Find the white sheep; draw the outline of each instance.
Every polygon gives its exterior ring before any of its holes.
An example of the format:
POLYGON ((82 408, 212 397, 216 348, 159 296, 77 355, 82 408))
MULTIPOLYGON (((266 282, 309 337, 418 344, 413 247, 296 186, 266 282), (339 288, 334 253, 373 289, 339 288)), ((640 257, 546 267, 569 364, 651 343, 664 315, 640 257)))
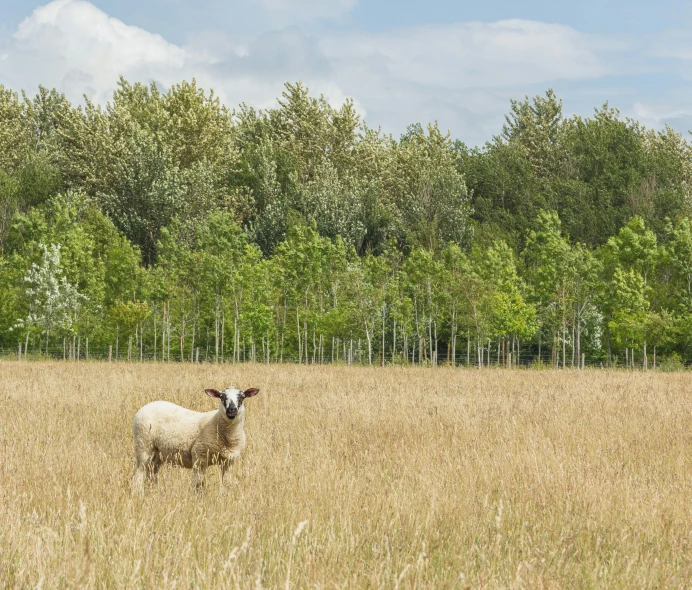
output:
POLYGON ((167 463, 193 469, 195 487, 200 486, 200 479, 206 467, 217 463, 221 466, 223 484, 230 484, 230 469, 247 444, 244 429, 245 399, 257 395, 260 389, 252 388, 242 391, 232 386, 221 391, 210 389, 204 390, 209 396, 219 399, 219 410, 207 412, 196 412, 166 401, 154 401, 140 408, 134 417, 133 430, 136 465, 134 475, 134 488, 143 489, 145 475, 148 480, 155 478, 161 465, 167 463))

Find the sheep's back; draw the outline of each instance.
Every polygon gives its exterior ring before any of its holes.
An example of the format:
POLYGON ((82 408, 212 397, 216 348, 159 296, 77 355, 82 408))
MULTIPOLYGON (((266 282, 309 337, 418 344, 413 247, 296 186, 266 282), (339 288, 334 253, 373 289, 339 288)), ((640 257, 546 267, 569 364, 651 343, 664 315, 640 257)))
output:
POLYGON ((141 446, 149 450, 157 450, 164 461, 181 463, 185 466, 192 466, 191 448, 203 427, 218 412, 214 411, 202 413, 190 410, 166 401, 156 401, 143 406, 135 415, 133 423, 133 431, 136 447, 141 446))

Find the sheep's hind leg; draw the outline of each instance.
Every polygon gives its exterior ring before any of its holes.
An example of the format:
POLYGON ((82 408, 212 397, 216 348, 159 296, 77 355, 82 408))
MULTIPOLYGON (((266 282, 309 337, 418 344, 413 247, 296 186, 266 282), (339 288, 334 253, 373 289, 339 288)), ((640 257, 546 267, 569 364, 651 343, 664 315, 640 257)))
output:
POLYGON ((153 455, 149 463, 147 471, 147 480, 154 484, 158 484, 158 473, 162 464, 162 459, 160 454, 157 450, 153 455))
POLYGON ((157 474, 161 464, 161 458, 155 449, 150 452, 142 452, 136 455, 136 462, 133 479, 134 488, 143 492, 145 482, 156 482, 157 474))
POLYGON ((135 489, 143 492, 145 480, 149 481, 151 477, 151 459, 149 455, 145 454, 141 454, 136 457, 136 462, 133 479, 133 485, 135 489))
POLYGON ((133 486, 135 490, 143 492, 144 490, 144 481, 146 470, 146 466, 138 460, 135 466, 133 478, 133 486))

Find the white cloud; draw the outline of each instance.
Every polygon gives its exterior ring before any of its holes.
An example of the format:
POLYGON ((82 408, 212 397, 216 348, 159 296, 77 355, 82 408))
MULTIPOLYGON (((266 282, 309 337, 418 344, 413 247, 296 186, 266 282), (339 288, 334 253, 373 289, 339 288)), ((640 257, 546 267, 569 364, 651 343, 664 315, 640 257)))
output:
POLYGON ((652 42, 651 53, 654 57, 663 58, 672 58, 686 61, 692 59, 692 43, 690 40, 689 31, 685 30, 670 30, 662 34, 657 35, 652 42))
POLYGON ((279 19, 289 16, 297 16, 308 20, 340 18, 352 10, 358 4, 358 0, 255 0, 273 16, 279 19))
POLYGON ((81 0, 57 0, 47 5, 37 8, 32 15, 22 22, 12 37, 4 43, 7 57, 0 66, 2 82, 31 89, 39 84, 56 87, 74 97, 85 93, 97 101, 107 101, 120 74, 141 78, 165 78, 184 67, 189 58, 185 50, 168 42, 160 36, 122 22, 109 16, 88 2, 81 0))
POLYGON ((368 68, 403 81, 457 88, 522 84, 558 79, 577 79, 601 76, 608 70, 594 51, 594 40, 566 26, 519 20, 508 20, 494 23, 460 23, 443 26, 402 29, 392 33, 373 35, 345 35, 324 40, 326 55, 343 61, 348 65, 368 68))
POLYGON ((628 111, 627 114, 648 128, 658 129, 662 128, 666 124, 678 130, 686 130, 692 128, 692 104, 688 99, 675 104, 668 102, 635 102, 628 111))
MULTIPOLYGON (((367 113, 369 123, 400 133, 408 123, 439 119, 442 126, 470 142, 482 141, 497 131, 509 98, 544 89, 554 81, 590 79, 605 75, 609 70, 600 56, 600 41, 564 26, 531 21, 511 20, 489 24, 467 23, 401 29, 382 34, 344 33, 333 36, 310 36, 293 26, 251 38, 228 37, 218 34, 195 37, 185 46, 172 44, 160 36, 116 20, 84 0, 56 0, 31 14, 10 38, 0 41, 0 84, 32 91, 40 84, 58 89, 75 101, 84 93, 99 103, 109 99, 120 74, 132 81, 156 81, 165 86, 194 77, 206 88, 213 88, 230 107, 244 101, 262 108, 274 105, 285 81, 301 80, 335 104, 352 95, 361 113, 367 113)), ((316 0, 259 0, 269 7, 300 10, 319 5, 316 0)), ((348 8, 355 0, 341 0, 335 5, 348 8)))

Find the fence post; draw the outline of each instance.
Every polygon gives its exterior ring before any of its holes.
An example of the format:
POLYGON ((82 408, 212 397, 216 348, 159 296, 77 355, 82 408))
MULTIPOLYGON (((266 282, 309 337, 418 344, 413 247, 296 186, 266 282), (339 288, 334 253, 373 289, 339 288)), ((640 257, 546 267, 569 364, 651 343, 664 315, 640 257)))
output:
POLYGON ((85 343, 86 349, 86 358, 85 360, 89 361, 89 340, 87 335, 85 343))
POLYGON ((584 370, 585 366, 585 353, 582 353, 581 358, 581 370, 584 370))
POLYGON ((199 363, 199 347, 197 347, 196 350, 196 363, 199 363))
POLYGON ((511 369, 512 369, 512 355, 511 351, 508 355, 508 368, 511 369))
POLYGON ((109 345, 108 357, 108 361, 111 362, 112 360, 112 345, 109 345))
POLYGON ((22 343, 20 342, 18 346, 18 361, 21 361, 22 355, 22 343))

